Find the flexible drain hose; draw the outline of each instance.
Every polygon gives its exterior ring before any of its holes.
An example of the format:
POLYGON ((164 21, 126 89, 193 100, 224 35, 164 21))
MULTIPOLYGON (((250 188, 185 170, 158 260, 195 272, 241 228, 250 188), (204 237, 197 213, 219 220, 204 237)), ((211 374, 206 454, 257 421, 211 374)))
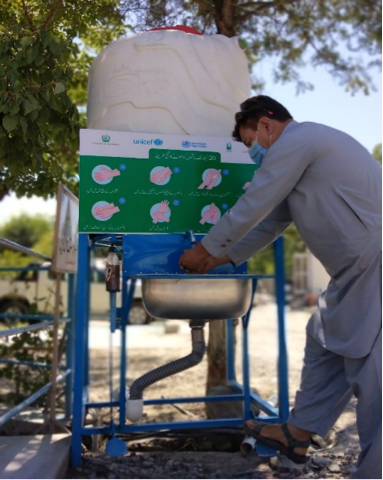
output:
POLYGON ((151 385, 159 381, 172 375, 188 369, 200 363, 205 355, 206 347, 204 337, 204 331, 203 327, 192 327, 191 333, 192 335, 192 351, 189 355, 159 367, 145 374, 141 377, 134 381, 130 388, 129 396, 129 400, 137 400, 142 399, 142 395, 144 390, 151 385))

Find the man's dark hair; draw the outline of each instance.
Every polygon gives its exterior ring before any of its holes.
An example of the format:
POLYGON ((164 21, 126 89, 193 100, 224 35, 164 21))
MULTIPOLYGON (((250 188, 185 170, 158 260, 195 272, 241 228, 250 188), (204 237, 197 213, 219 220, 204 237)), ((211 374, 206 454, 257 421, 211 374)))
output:
POLYGON ((249 127, 255 129, 261 117, 266 117, 283 122, 293 118, 285 107, 275 100, 267 96, 259 95, 248 99, 240 105, 241 111, 235 114, 235 126, 232 135, 235 140, 242 141, 239 132, 240 127, 249 127))

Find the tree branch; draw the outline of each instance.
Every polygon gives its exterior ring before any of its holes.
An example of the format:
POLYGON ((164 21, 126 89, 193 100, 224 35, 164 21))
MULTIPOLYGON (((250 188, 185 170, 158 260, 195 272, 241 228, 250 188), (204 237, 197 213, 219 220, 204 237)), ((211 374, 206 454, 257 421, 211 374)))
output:
POLYGON ((236 8, 241 9, 253 9, 253 14, 255 12, 254 11, 261 12, 270 9, 270 8, 279 6, 280 7, 284 7, 288 5, 293 4, 297 2, 297 0, 285 0, 281 6, 280 2, 275 1, 265 2, 255 2, 251 1, 243 3, 236 5, 236 8))
POLYGON ((59 0, 55 3, 57 4, 53 6, 48 15, 47 18, 42 27, 42 29, 46 29, 49 24, 52 20, 53 18, 56 14, 59 9, 62 5, 62 0, 59 0))
POLYGON ((272 7, 282 6, 283 7, 288 4, 298 3, 297 2, 297 0, 284 0, 282 5, 280 1, 260 2, 251 2, 253 1, 243 3, 238 5, 238 8, 254 7, 256 9, 260 11, 263 10, 268 9, 272 7))
POLYGON ((23 12, 24 12, 30 27, 33 33, 34 32, 36 31, 36 28, 30 15, 27 7, 26 2, 25 0, 22 0, 22 4, 23 12))
POLYGON ((204 0, 195 0, 195 1, 198 5, 200 7, 204 10, 210 13, 215 13, 216 11, 216 9, 209 3, 204 0))
MULTIPOLYGON (((242 9, 242 13, 235 13, 235 24, 241 24, 256 14, 270 17, 271 13, 262 13, 273 7, 282 7, 286 7, 297 2, 297 0, 284 0, 283 5, 279 1, 261 2, 255 2, 251 1, 243 3, 237 5, 236 9, 238 10, 242 9)), ((288 9, 284 8, 285 12, 288 9)))
POLYGON ((203 21, 203 26, 201 30, 201 33, 204 34, 209 26, 214 21, 214 17, 213 12, 209 12, 206 16, 206 18, 204 22, 203 21))

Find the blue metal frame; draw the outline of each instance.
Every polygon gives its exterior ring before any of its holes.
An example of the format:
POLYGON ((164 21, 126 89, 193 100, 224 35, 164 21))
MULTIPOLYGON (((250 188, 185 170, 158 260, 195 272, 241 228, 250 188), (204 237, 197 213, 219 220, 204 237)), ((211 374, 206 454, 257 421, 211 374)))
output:
MULTIPOLYGON (((244 401, 244 418, 173 422, 151 423, 135 425, 125 425, 125 381, 127 374, 126 348, 127 344, 127 319, 134 292, 134 278, 158 278, 185 277, 184 273, 175 273, 167 274, 161 271, 154 274, 147 269, 142 275, 136 274, 123 265, 123 285, 122 306, 116 310, 120 320, 111 325, 112 331, 116 328, 121 328, 120 373, 120 397, 118 401, 100 402, 88 402, 89 371, 88 350, 89 306, 89 273, 90 251, 93 246, 108 246, 112 244, 118 249, 124 249, 127 235, 114 235, 94 236, 90 241, 87 234, 80 234, 78 256, 78 283, 76 307, 75 357, 73 411, 72 448, 71 462, 73 466, 81 465, 81 436, 86 435, 128 433, 167 430, 239 426, 246 420, 254 417, 250 405, 255 403, 267 416, 261 419, 272 424, 287 420, 289 410, 287 366, 287 354, 284 317, 285 302, 284 293, 283 238, 281 237, 274 242, 275 274, 276 293, 278 332, 278 361, 277 365, 279 409, 275 407, 250 390, 250 368, 248 354, 248 330, 251 308, 241 320, 243 330, 242 351, 243 375, 242 385, 235 380, 233 340, 233 319, 227 319, 227 382, 237 390, 238 394, 232 395, 144 400, 144 405, 222 401, 244 401), (120 407, 119 423, 98 427, 84 427, 85 411, 90 408, 106 408, 120 407), (128 288, 126 278, 133 279, 128 288)), ((234 272, 226 273, 217 272, 214 278, 253 278, 253 296, 257 287, 257 280, 268 276, 248 275, 234 272)), ((143 255, 139 260, 141 271, 144 259, 143 255)), ((198 278, 199 276, 188 275, 187 278, 198 278)))
POLYGON ((85 403, 87 399, 88 383, 88 376, 87 371, 89 363, 88 358, 89 299, 90 286, 89 264, 90 266, 90 245, 87 235, 80 234, 78 245, 78 262, 77 287, 75 318, 75 341, 74 364, 73 395, 72 438, 72 465, 79 465, 81 462, 81 436, 85 434, 83 426, 85 417, 85 403))

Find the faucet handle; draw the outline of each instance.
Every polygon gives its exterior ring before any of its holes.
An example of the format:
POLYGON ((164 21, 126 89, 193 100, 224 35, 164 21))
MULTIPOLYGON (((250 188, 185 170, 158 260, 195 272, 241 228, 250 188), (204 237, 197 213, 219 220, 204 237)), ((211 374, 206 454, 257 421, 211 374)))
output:
POLYGON ((190 240, 193 248, 196 244, 196 240, 195 235, 193 230, 188 230, 185 234, 184 238, 190 238, 190 240))

